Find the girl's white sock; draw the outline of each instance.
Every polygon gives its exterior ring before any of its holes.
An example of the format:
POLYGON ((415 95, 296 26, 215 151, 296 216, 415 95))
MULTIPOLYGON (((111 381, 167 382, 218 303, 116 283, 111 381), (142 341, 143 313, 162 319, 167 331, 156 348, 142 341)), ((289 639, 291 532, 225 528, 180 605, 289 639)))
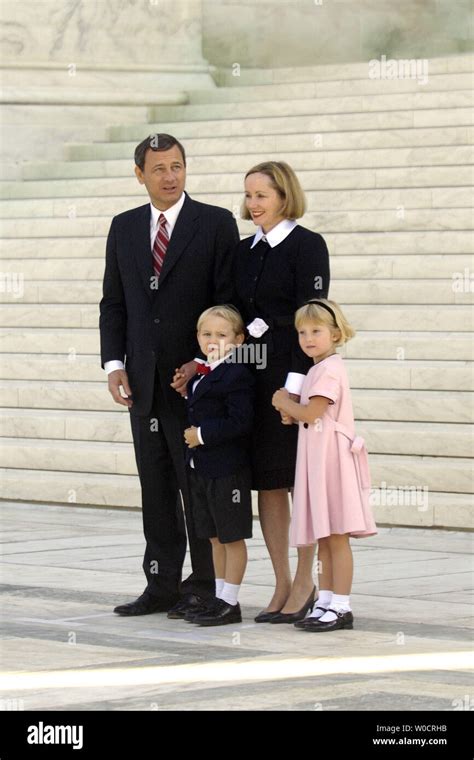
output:
POLYGON ((224 581, 224 585, 219 598, 220 598, 229 604, 233 606, 237 604, 239 590, 241 585, 231 584, 224 581))
POLYGON ((320 607, 327 609, 330 605, 333 594, 333 592, 329 590, 319 590, 319 594, 317 600, 314 605, 313 610, 308 617, 317 619, 321 618, 325 614, 323 610, 315 608, 320 607))
POLYGON ((225 583, 224 579, 219 578, 215 578, 215 594, 217 598, 221 598, 221 593, 223 589, 225 583))
MULTIPOLYGON (((339 612, 346 612, 351 611, 350 600, 349 595, 339 595, 333 594, 331 600, 330 607, 335 610, 339 612)), ((319 618, 321 622, 331 622, 337 619, 337 615, 333 611, 328 611, 323 615, 319 618)))

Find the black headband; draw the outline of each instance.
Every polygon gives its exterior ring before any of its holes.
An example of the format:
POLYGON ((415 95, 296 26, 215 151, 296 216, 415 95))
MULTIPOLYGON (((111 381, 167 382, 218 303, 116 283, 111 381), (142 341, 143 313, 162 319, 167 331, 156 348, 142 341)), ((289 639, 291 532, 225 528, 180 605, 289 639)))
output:
POLYGON ((331 315, 333 319, 336 326, 338 325, 337 319, 335 314, 331 307, 325 303, 317 299, 312 299, 308 301, 305 303, 310 304, 315 304, 327 310, 331 315))

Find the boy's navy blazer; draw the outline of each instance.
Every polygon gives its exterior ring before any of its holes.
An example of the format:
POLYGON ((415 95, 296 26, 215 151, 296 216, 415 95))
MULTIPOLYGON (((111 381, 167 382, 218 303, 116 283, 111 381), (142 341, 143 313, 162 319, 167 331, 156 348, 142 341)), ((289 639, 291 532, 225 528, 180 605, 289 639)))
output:
POLYGON ((189 424, 201 428, 201 434, 204 444, 186 450, 186 462, 193 458, 196 472, 204 477, 213 478, 231 475, 243 466, 250 464, 249 445, 254 416, 254 390, 255 380, 249 367, 240 363, 223 362, 200 380, 193 394, 192 388, 198 376, 194 376, 187 385, 187 405, 189 424))

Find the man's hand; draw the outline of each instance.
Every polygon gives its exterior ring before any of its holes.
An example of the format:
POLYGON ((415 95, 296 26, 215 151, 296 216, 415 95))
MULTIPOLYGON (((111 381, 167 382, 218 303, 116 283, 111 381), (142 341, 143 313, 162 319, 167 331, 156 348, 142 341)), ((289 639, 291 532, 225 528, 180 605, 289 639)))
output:
POLYGON ((131 399, 132 393, 128 380, 128 376, 125 370, 120 369, 112 371, 108 375, 108 388, 115 402, 121 405, 127 406, 129 409, 133 404, 133 400, 131 399), (125 394, 129 398, 125 398, 120 391, 122 387, 125 394))
POLYGON ((187 444, 190 448, 195 448, 196 446, 201 445, 197 434, 197 429, 195 426, 191 426, 184 431, 184 437, 187 444))
POLYGON ((175 373, 172 381, 170 385, 174 389, 182 396, 186 396, 187 385, 189 381, 196 373, 197 364, 194 360, 184 364, 179 368, 175 368, 175 373))

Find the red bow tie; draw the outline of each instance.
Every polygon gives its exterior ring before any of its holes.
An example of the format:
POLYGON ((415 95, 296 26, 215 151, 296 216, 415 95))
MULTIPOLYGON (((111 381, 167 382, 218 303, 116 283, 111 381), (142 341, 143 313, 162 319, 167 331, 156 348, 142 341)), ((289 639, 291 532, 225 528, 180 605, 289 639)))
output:
POLYGON ((207 365, 203 363, 197 363, 197 365, 196 370, 197 374, 207 375, 208 374, 212 371, 210 366, 207 365))

